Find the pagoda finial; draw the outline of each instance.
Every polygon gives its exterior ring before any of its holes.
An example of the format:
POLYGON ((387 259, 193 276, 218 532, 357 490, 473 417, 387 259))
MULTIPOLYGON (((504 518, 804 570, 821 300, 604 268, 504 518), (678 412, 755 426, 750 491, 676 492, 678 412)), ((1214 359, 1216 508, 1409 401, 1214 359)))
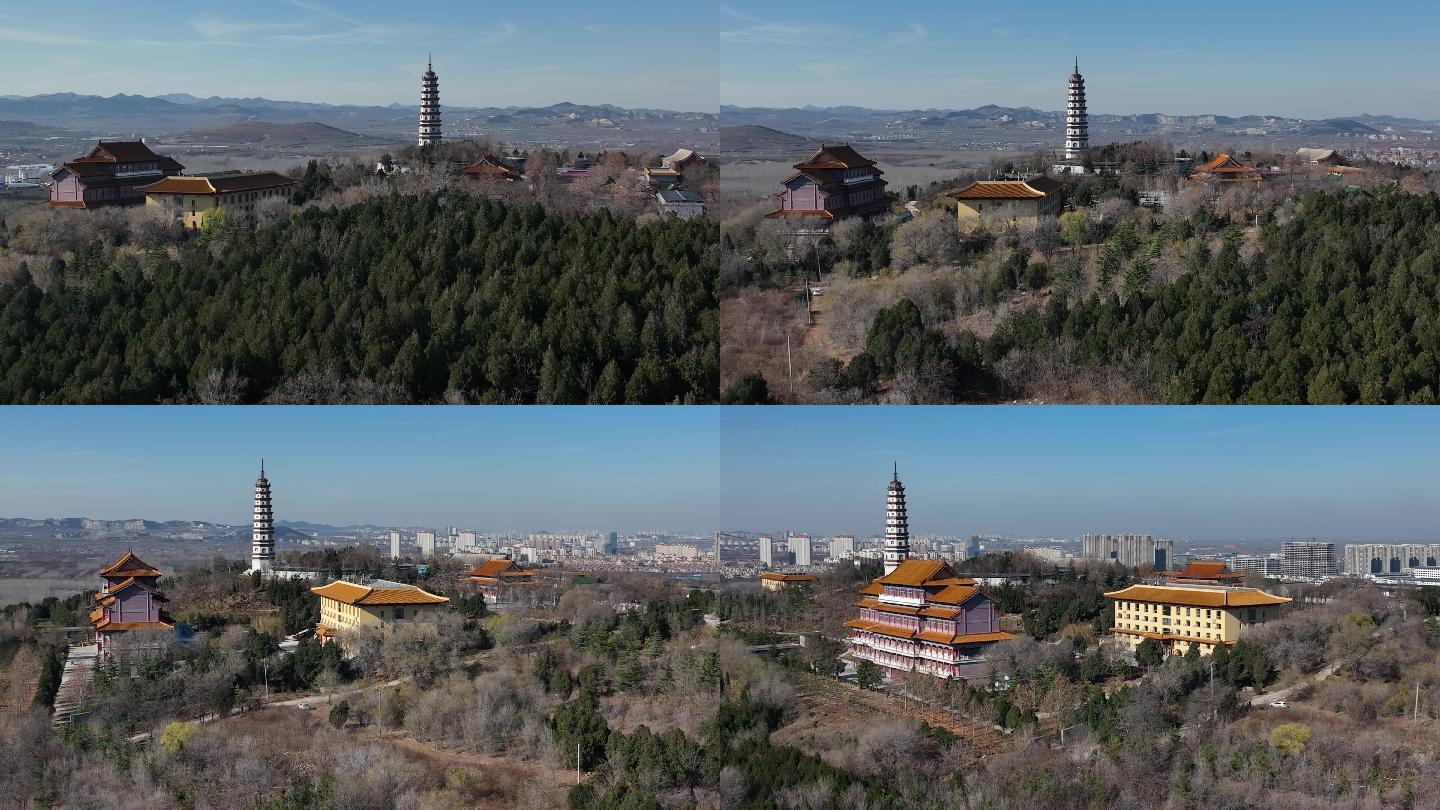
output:
POLYGON ((893 468, 892 481, 898 481, 898 462, 891 462, 894 466, 893 468))
POLYGON ((265 477, 263 457, 261 460, 260 475, 261 479, 265 477))
POLYGON ((1075 57, 1075 66, 1074 71, 1077 75, 1079 73, 1078 66, 1078 53, 1075 57))
POLYGON ((427 70, 433 71, 433 52, 427 52, 427 70))

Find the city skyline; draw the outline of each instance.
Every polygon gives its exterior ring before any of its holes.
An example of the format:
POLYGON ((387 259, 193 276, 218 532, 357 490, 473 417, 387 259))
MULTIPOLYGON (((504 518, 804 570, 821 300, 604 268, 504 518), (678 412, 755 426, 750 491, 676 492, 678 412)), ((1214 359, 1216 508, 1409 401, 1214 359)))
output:
POLYGON ((1436 537, 1440 517, 1426 460, 1440 449, 1440 419, 1423 409, 1369 408, 1162 407, 922 408, 913 407, 730 409, 721 414, 723 530, 882 534, 886 489, 894 462, 906 489, 911 536, 993 534, 1026 537, 1077 537, 1086 532, 1136 532, 1195 541, 1315 539, 1340 543, 1375 540, 1418 541, 1436 537))
POLYGON ((273 491, 277 522, 300 521, 323 524, 471 528, 484 531, 595 530, 633 531, 662 530, 708 534, 717 527, 718 453, 714 408, 445 408, 245 408, 15 408, 1 424, 0 517, 199 520, 247 527, 262 456, 273 491))
POLYGON ((1413 0, 1393 0, 1374 12, 1357 16, 1354 5, 1325 0, 1308 4, 1303 14, 1289 3, 1257 3, 1245 7, 1243 26, 1257 36, 1229 37, 1236 20, 1196 14, 1190 7, 1122 0, 1098 12, 1082 12, 1057 0, 1035 0, 986 8, 921 0, 882 16, 855 0, 775 6, 750 0, 728 0, 720 5, 721 104, 780 107, 853 105, 881 109, 964 109, 990 104, 1062 111, 1066 78, 1076 55, 1090 87, 1090 114, 1260 115, 1317 118, 1378 114, 1435 119, 1440 108, 1440 87, 1417 86, 1412 77, 1430 75, 1428 34, 1440 21, 1440 8, 1413 0))
POLYGON ((544 106, 564 101, 714 113, 718 107, 714 12, 707 7, 681 7, 644 0, 601 9, 570 2, 509 5, 500 10, 477 4, 438 0, 419 9, 375 0, 270 0, 233 7, 200 7, 175 0, 77 0, 72 3, 5 7, 0 13, 0 41, 8 55, 5 94, 24 95, 52 93, 161 95, 169 93, 365 105, 415 104, 429 52, 443 81, 445 104, 469 107, 544 106), (134 17, 109 36, 92 25, 75 25, 76 20, 114 20, 128 13, 134 17))

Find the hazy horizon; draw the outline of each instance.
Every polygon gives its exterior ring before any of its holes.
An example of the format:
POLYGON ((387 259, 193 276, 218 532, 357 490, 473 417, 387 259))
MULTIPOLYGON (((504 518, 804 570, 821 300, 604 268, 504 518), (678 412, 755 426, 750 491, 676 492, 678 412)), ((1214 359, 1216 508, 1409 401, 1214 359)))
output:
POLYGON ((1369 113, 1433 120, 1440 109, 1440 85, 1417 86, 1416 77, 1432 76, 1430 33, 1440 24, 1440 7, 1415 0, 1387 0, 1356 14, 1354 4, 1317 0, 1300 11, 1291 3, 1252 3, 1239 15, 1196 14, 1190 7, 1122 0, 1093 11, 1055 0, 1039 0, 982 7, 918 0, 877 16, 872 5, 846 0, 775 5, 749 0, 728 0, 720 5, 721 104, 778 107, 850 105, 894 109, 969 109, 989 103, 1046 110, 1064 109, 1067 78, 1078 56, 1091 114, 1266 115, 1319 120, 1369 113), (1248 35, 1232 36, 1238 25, 1248 35))
POLYGON ((718 429, 713 407, 554 408, 274 407, 188 408, 140 406, 136 407, 15 407, 0 424, 5 469, 0 471, 0 515, 34 519, 74 517, 101 519, 198 520, 236 525, 249 524, 252 495, 262 456, 272 485, 276 518, 326 524, 472 528, 485 531, 599 529, 628 532, 656 529, 709 534, 717 523, 718 429))
POLYGON ((417 103, 428 54, 433 54, 443 104, 466 107, 545 106, 562 101, 684 111, 712 111, 718 108, 715 12, 703 7, 678 7, 653 0, 638 0, 614 7, 595 7, 572 2, 508 5, 502 8, 445 0, 412 7, 378 0, 262 0, 237 6, 211 7, 171 0, 77 0, 0 10, 0 40, 8 54, 5 93, 24 96, 56 92, 111 96, 117 93, 152 96, 184 92, 203 97, 322 98, 324 103, 380 106, 417 103), (113 35, 93 25, 75 26, 75 20, 110 21, 113 35), (696 30, 709 50, 696 57, 696 30))
POLYGON ((895 462, 907 490, 911 533, 963 536, 988 533, 1033 537, 1075 537, 1088 532, 1137 532, 1201 542, 1271 543, 1294 538, 1337 542, 1440 541, 1440 511, 1427 461, 1440 451, 1440 413, 1420 408, 1220 407, 932 407, 729 409, 722 414, 722 530, 873 534, 883 531, 885 492, 895 462))

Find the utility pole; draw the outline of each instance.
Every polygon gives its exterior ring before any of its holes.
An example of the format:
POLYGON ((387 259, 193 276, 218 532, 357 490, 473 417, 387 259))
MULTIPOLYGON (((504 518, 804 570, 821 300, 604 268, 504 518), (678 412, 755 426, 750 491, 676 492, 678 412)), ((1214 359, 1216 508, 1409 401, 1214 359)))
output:
MULTIPOLYGON (((791 353, 791 342, 789 333, 787 331, 786 336, 787 363, 789 392, 793 400, 794 395, 793 388, 793 365, 791 353)), ((807 317, 808 315, 808 303, 807 305, 807 317)))
POLYGON ((1415 685, 1415 693, 1414 712, 1412 722, 1418 723, 1419 690, 1420 686, 1418 680, 1415 685))
POLYGON ((576 758, 577 762, 576 767, 576 786, 580 785, 581 779, 581 743, 577 739, 577 754, 576 758))

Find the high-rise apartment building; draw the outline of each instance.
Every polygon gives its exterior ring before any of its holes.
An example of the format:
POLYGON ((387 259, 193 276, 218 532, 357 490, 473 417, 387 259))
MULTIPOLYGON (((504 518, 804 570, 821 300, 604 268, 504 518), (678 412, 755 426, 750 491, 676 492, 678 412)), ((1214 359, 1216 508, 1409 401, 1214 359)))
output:
POLYGON ((1344 573, 1356 576, 1369 576, 1398 574, 1407 569, 1435 566, 1440 563, 1440 544, 1380 544, 1347 544, 1343 550, 1344 573))
POLYGON ((1229 563, 1230 569, 1239 572, 1269 577, 1278 577, 1282 574, 1281 558, 1273 555, 1235 555, 1229 563))
POLYGON ((391 559, 400 559, 402 555, 402 534, 396 530, 389 533, 390 553, 391 559))
POLYGON ((436 536, 434 531, 426 530, 417 532, 416 541, 422 558, 431 558, 435 556, 436 552, 436 536))
POLYGON ((1306 541, 1290 541, 1282 545, 1281 576, 1288 578, 1313 579, 1327 579, 1338 575, 1339 569, 1334 543, 1306 541))
POLYGON ((794 558, 794 564, 798 566, 810 566, 812 562, 811 551, 811 537, 807 534, 790 533, 788 537, 789 548, 794 558))
POLYGON ((1167 570, 1174 564, 1174 539, 1158 539, 1148 534, 1102 534, 1088 533, 1082 537, 1082 554, 1084 558, 1110 561, 1133 567, 1152 565, 1158 570, 1167 570))

